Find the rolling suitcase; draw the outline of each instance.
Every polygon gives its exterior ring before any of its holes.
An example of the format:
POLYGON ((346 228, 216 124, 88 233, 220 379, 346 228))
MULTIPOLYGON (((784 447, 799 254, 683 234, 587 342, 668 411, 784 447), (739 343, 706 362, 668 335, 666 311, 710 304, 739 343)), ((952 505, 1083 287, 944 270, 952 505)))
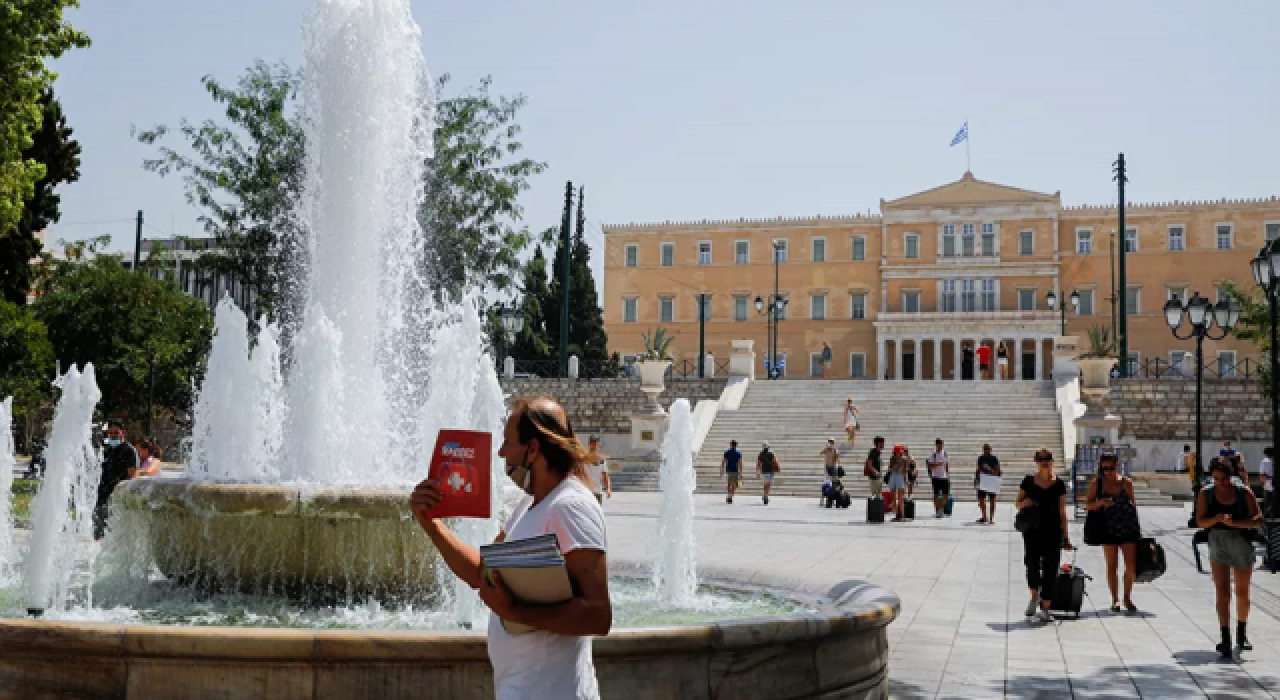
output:
POLYGON ((908 520, 915 520, 915 505, 914 500, 908 499, 904 499, 903 504, 903 517, 908 520))
POLYGON ((1265 540, 1266 555, 1264 564, 1271 573, 1275 574, 1280 568, 1280 518, 1266 518, 1264 522, 1262 533, 1265 540))
POLYGON ((954 496, 949 494, 947 500, 944 505, 944 514, 948 516, 952 515, 955 499, 954 501, 954 496))
POLYGON ((884 523, 884 501, 880 498, 876 497, 872 497, 867 499, 867 522, 872 523, 884 523))
POLYGON ((1078 618, 1083 605, 1083 599, 1085 591, 1085 582, 1091 578, 1081 569, 1076 564, 1076 550, 1073 550, 1071 562, 1063 565, 1060 569, 1050 602, 1050 611, 1069 613, 1078 618))
POLYGON ((1165 573, 1167 566, 1164 548, 1153 538, 1142 538, 1138 543, 1136 549, 1136 568, 1135 581, 1142 583, 1149 583, 1155 580, 1165 573))

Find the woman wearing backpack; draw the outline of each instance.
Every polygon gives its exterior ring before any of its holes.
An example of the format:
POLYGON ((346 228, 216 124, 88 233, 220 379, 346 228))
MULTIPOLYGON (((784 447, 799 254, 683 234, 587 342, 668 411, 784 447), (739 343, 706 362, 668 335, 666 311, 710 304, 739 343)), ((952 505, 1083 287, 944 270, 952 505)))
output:
POLYGON ((1263 517, 1251 489, 1236 486, 1232 481, 1235 469, 1228 459, 1219 457, 1211 460, 1210 469, 1213 485, 1201 490, 1196 504, 1197 526, 1209 530, 1209 546, 1211 571, 1216 593, 1216 608, 1222 640, 1216 648, 1224 659, 1233 657, 1229 624, 1233 581, 1236 599, 1237 625, 1235 655, 1253 649, 1247 638, 1247 621, 1250 609, 1250 586, 1255 557, 1251 532, 1263 524, 1263 517))
MULTIPOLYGON (((1124 560, 1123 603, 1126 610, 1136 612, 1138 607, 1130 600, 1136 573, 1137 542, 1141 539, 1141 530, 1136 505, 1132 480, 1118 474, 1118 455, 1105 453, 1099 459, 1098 474, 1089 487, 1086 506, 1091 518, 1100 518, 1099 541, 1090 541, 1087 534, 1086 544, 1102 545, 1107 569, 1106 576, 1112 599, 1111 612, 1121 611, 1118 593, 1118 561, 1121 554, 1124 560)), ((1086 520, 1086 530, 1090 530, 1090 523, 1086 520)))

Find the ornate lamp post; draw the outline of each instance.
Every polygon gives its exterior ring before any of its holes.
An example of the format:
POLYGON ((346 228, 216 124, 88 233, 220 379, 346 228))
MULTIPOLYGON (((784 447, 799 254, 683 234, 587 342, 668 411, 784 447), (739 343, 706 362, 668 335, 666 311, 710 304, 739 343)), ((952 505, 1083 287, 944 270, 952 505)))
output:
POLYGON ((501 351, 503 358, 500 358, 500 362, 505 361, 505 357, 513 336, 518 334, 522 331, 524 320, 522 314, 514 308, 506 307, 499 311, 499 317, 503 331, 503 347, 501 351))
POLYGON ((1277 305, 1280 294, 1280 238, 1261 249, 1256 257, 1251 260, 1251 267, 1255 281, 1263 290, 1269 304, 1270 334, 1270 349, 1269 356, 1272 446, 1273 450, 1280 445, 1280 377, 1277 372, 1280 367, 1277 356, 1277 305))
POLYGON ((1196 365, 1195 369, 1196 391, 1195 455, 1198 477, 1204 473, 1204 455, 1202 449, 1202 413, 1201 409, 1203 362, 1203 339, 1220 340, 1226 337, 1239 319, 1240 309, 1232 299, 1225 299, 1214 305, 1196 291, 1184 306, 1175 294, 1163 307, 1165 318, 1175 338, 1182 340, 1194 338, 1196 342, 1196 365), (1178 334, 1184 318, 1189 322, 1189 329, 1185 335, 1178 334), (1215 323, 1219 330, 1216 334, 1213 329, 1215 323))
MULTIPOLYGON (((1057 297, 1051 289, 1046 295, 1046 302, 1050 310, 1054 310, 1058 308, 1057 297)), ((1080 296, 1077 290, 1072 292, 1069 298, 1073 311, 1078 313, 1080 302, 1080 296)), ((1065 335, 1065 326, 1066 304, 1062 304, 1061 309, 1061 331, 1060 335, 1065 335)))
POLYGON ((767 300, 759 296, 754 299, 754 303, 757 313, 767 315, 767 328, 766 345, 768 349, 768 374, 770 379, 777 379, 779 374, 778 349, 779 321, 783 318, 788 301, 780 295, 779 284, 779 267, 780 259, 779 254, 782 249, 782 243, 774 241, 772 248, 774 253, 775 275, 775 289, 773 295, 767 300))

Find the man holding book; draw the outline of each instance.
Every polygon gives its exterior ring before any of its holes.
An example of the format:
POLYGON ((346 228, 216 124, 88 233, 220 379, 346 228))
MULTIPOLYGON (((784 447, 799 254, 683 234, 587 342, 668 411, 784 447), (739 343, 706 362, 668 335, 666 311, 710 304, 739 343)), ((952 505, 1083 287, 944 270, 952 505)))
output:
POLYGON ((488 630, 488 650, 494 673, 496 697, 500 700, 523 698, 567 698, 593 700, 600 697, 591 654, 591 637, 608 634, 612 620, 606 561, 607 540, 604 513, 586 484, 585 454, 562 407, 550 398, 515 401, 505 427, 499 455, 505 460, 507 474, 526 494, 517 504, 496 541, 504 544, 479 550, 458 538, 431 510, 446 498, 439 482, 431 478, 418 485, 409 499, 412 510, 453 573, 473 587, 493 613, 488 630))

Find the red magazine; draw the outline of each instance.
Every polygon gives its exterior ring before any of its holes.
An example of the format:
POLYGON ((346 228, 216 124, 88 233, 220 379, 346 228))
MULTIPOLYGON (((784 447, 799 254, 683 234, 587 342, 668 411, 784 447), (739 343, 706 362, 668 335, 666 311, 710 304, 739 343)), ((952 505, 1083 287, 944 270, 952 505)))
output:
POLYGON ((488 519, 491 515, 490 485, 491 449, 492 434, 485 432, 462 430, 441 430, 438 435, 429 469, 428 478, 438 479, 444 498, 431 513, 431 517, 470 517, 488 519))

